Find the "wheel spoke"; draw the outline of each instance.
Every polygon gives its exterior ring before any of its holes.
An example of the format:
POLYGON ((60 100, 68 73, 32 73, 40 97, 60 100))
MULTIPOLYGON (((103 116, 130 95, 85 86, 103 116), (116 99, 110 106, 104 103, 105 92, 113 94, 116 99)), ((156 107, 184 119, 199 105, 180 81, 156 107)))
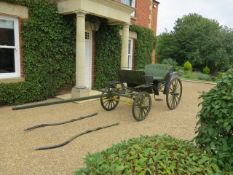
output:
POLYGON ((180 101, 182 93, 182 86, 181 82, 178 78, 174 78, 176 79, 171 80, 169 87, 169 90, 166 95, 166 99, 168 108, 172 110, 176 108, 178 105, 180 101))
POLYGON ((149 112, 151 107, 151 98, 149 94, 145 92, 140 92, 136 97, 134 101, 133 108, 133 110, 132 110, 134 118, 138 121, 141 121, 145 119, 149 112))

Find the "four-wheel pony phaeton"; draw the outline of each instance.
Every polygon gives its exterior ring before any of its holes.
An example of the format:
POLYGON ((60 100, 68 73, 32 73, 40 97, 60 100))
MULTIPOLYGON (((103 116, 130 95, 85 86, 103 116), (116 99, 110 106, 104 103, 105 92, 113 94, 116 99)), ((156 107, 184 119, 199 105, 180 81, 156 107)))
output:
POLYGON ((152 104, 151 95, 152 93, 154 96, 159 95, 159 92, 163 92, 164 95, 166 95, 166 101, 167 105, 170 110, 174 110, 178 106, 181 99, 182 93, 182 84, 178 74, 173 68, 167 65, 159 64, 149 64, 151 65, 146 65, 144 70, 119 70, 119 81, 110 81, 103 91, 102 98, 101 96, 100 101, 101 105, 105 110, 110 111, 116 108, 119 103, 120 97, 125 97, 133 99, 132 112, 133 116, 137 121, 141 121, 145 119, 148 115, 151 109, 152 104))

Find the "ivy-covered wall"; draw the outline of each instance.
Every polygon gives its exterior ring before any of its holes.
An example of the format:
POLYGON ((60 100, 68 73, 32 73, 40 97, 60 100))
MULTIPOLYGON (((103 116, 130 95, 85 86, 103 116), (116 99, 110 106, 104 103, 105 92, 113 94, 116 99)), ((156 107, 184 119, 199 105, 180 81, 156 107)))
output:
POLYGON ((29 19, 24 21, 22 25, 22 31, 21 35, 24 45, 23 45, 25 78, 25 82, 9 84, 0 84, 0 103, 7 104, 17 104, 41 100, 45 99, 48 97, 53 96, 66 85, 70 85, 74 83, 74 57, 75 59, 74 50, 74 35, 75 30, 74 26, 57 13, 55 5, 49 3, 44 0, 0 0, 2 1, 27 6, 29 10, 29 19))
POLYGON ((121 38, 119 33, 120 27, 118 26, 110 26, 108 25, 104 22, 102 22, 100 29, 96 33, 96 50, 95 77, 95 81, 94 85, 96 89, 103 88, 106 84, 109 81, 113 80, 117 80, 118 76, 118 72, 120 68, 121 50, 121 38))
MULTIPOLYGON (((73 86, 75 79, 75 27, 73 17, 64 17, 58 14, 56 6, 48 2, 50 0, 0 0, 1 1, 27 6, 29 10, 29 20, 23 20, 21 36, 24 44, 23 49, 24 57, 23 55, 25 75, 25 82, 6 84, 0 84, 0 104, 19 104, 42 100, 56 95, 60 90, 66 86, 73 86)), ((95 80, 94 84, 96 89, 104 87, 108 81, 117 79, 120 67, 121 47, 121 38, 119 32, 121 26, 109 26, 103 21, 100 28, 96 33, 96 39, 95 80)), ((152 31, 138 26, 131 26, 130 30, 137 33, 135 60, 137 70, 138 69, 143 68, 145 64, 151 63, 152 52, 154 44, 154 36, 152 31)))
MULTIPOLYGON (((118 79, 118 72, 120 68, 121 48, 121 37, 119 31, 122 27, 114 26, 108 26, 102 23, 100 30, 96 34, 96 61, 95 70, 96 74, 95 81, 95 89, 103 88, 106 84, 109 81, 118 79)), ((151 64, 152 52, 155 47, 155 37, 153 31, 149 29, 139 26, 134 25, 130 27, 130 30, 137 33, 137 40, 135 40, 135 57, 134 55, 135 63, 135 69, 143 69, 146 64, 151 64)))
POLYGON ((135 43, 135 65, 136 69, 142 69, 144 68, 146 64, 151 64, 152 60, 152 52, 155 47, 155 43, 156 39, 152 30, 139 26, 133 25, 131 26, 130 27, 130 31, 136 32, 137 34, 137 39, 135 43))

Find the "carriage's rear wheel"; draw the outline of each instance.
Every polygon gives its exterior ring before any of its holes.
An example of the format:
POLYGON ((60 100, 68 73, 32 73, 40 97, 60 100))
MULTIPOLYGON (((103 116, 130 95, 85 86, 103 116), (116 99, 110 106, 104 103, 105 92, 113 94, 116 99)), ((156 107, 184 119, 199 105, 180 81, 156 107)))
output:
POLYGON ((107 89, 103 92, 101 99, 100 97, 100 101, 101 105, 106 111, 110 111, 113 110, 118 106, 120 98, 120 96, 118 95, 113 94, 113 88, 109 88, 107 89))
POLYGON ((179 104, 182 96, 182 84, 180 79, 179 78, 175 78, 170 81, 168 91, 166 95, 166 99, 167 105, 170 110, 174 110, 179 104))
POLYGON ((144 120, 148 115, 150 111, 152 102, 151 101, 151 97, 149 93, 145 92, 140 92, 135 96, 132 108, 132 113, 135 120, 140 121, 144 120))

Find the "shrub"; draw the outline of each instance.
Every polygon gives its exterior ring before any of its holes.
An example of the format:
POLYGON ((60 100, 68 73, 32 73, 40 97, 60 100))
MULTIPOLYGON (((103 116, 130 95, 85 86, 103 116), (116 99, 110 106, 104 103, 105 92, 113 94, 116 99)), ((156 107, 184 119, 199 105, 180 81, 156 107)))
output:
POLYGON ((187 60, 184 64, 184 70, 188 71, 192 71, 192 64, 188 61, 187 60))
POLYGON ((210 70, 208 66, 205 66, 203 69, 203 73, 205 74, 209 74, 210 72, 210 70))
POLYGON ((177 67, 177 62, 173 59, 171 58, 166 59, 162 60, 161 64, 167 64, 175 67, 176 65, 177 67))
POLYGON ((165 175, 174 174, 190 174, 188 175, 201 174, 199 175, 221 173, 216 163, 216 159, 211 157, 207 152, 202 151, 189 142, 185 141, 181 141, 173 138, 169 136, 155 136, 151 137, 145 136, 141 136, 143 137, 128 140, 116 145, 102 152, 91 155, 87 155, 85 159, 86 167, 81 169, 75 173, 76 175, 95 174, 95 175, 110 174, 118 175, 123 174, 129 175, 134 174, 150 175, 154 174, 165 175))
POLYGON ((212 76, 211 76, 208 74, 204 74, 200 72, 196 72, 197 77, 199 80, 212 81, 212 76))
POLYGON ((218 160, 218 164, 223 168, 224 167, 233 170, 233 68, 227 72, 228 73, 223 74, 221 79, 217 82, 217 86, 212 89, 208 92, 203 94, 201 97, 203 100, 202 104, 202 108, 198 115, 199 120, 197 126, 197 132, 198 134, 195 139, 196 142, 200 147, 212 152, 216 156, 218 160))

